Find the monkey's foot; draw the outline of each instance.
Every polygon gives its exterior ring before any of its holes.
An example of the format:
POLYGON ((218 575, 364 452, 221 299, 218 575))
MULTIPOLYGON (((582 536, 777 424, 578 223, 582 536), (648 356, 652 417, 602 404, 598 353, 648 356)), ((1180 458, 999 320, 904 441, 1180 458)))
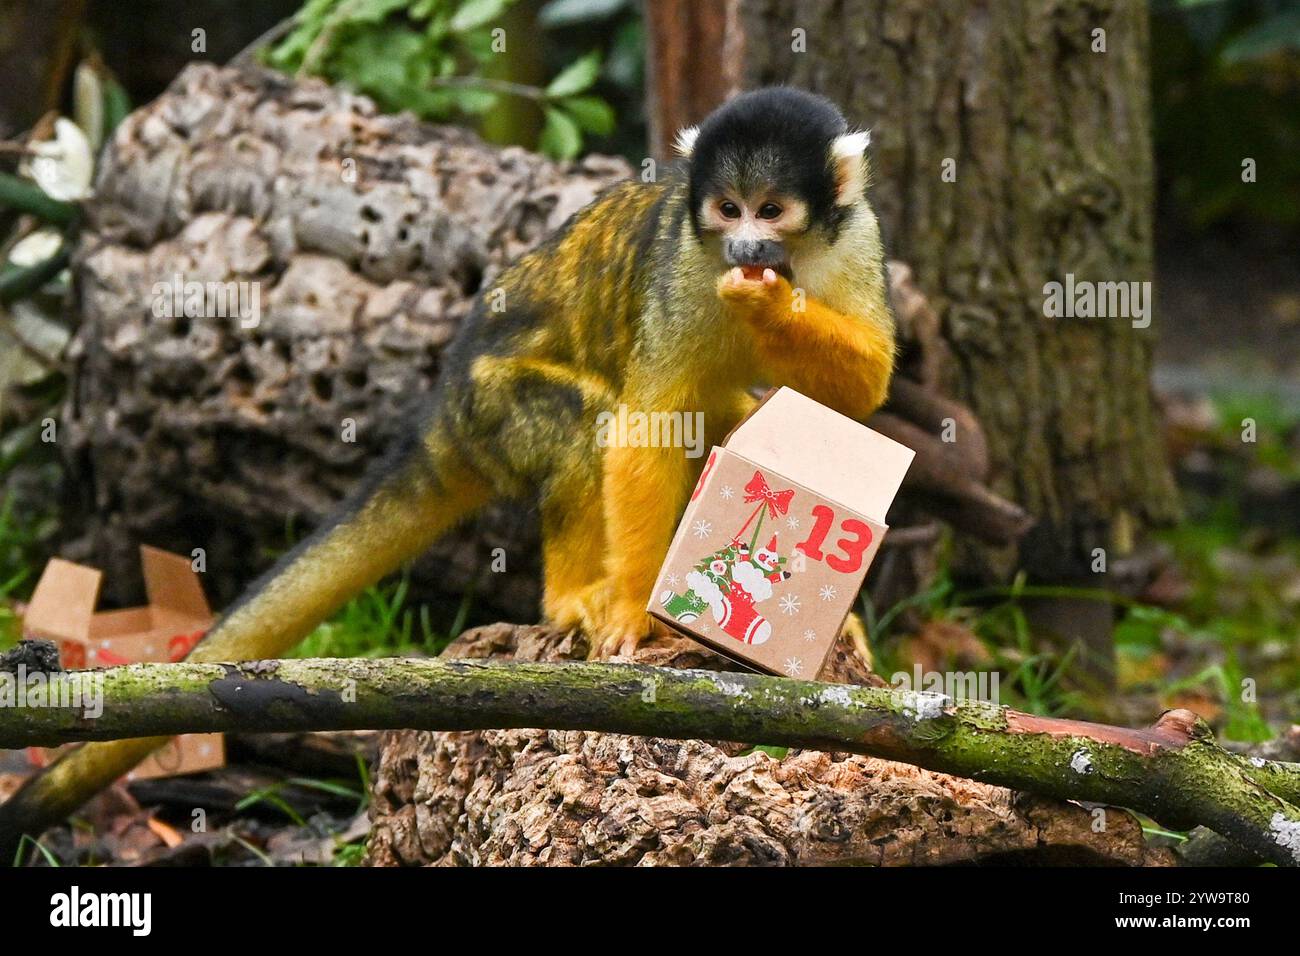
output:
POLYGON ((640 643, 652 634, 652 620, 640 605, 619 602, 615 596, 615 586, 612 579, 602 579, 570 593, 554 596, 546 600, 546 618, 558 628, 565 630, 579 630, 588 635, 590 643, 589 658, 602 658, 633 655, 640 643))
POLYGON ((590 658, 629 657, 634 656, 639 645, 652 635, 654 627, 653 620, 640 605, 631 605, 614 603, 603 620, 595 622, 588 632, 591 637, 590 658))
POLYGON ((577 629, 589 633, 595 633, 595 628, 608 617, 608 609, 612 596, 611 582, 600 580, 570 593, 547 597, 545 601, 545 618, 561 630, 577 629))

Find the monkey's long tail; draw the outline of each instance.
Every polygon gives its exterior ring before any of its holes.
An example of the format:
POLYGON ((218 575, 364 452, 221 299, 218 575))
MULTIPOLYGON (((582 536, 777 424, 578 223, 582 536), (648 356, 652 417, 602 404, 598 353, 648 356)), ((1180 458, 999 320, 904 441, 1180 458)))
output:
MULTIPOLYGON (((393 454, 394 465, 375 472, 340 510, 341 518, 321 527, 277 563, 192 651, 187 659, 201 662, 234 661, 279 657, 349 599, 424 550, 451 527, 480 508, 491 495, 483 478, 450 462, 455 460, 442 439, 432 448, 421 445, 393 454)), ((138 738, 120 741, 86 744, 72 751, 35 776, 0 807, 0 866, 12 861, 23 832, 34 837, 77 810, 88 798, 118 779, 168 739, 138 738)))

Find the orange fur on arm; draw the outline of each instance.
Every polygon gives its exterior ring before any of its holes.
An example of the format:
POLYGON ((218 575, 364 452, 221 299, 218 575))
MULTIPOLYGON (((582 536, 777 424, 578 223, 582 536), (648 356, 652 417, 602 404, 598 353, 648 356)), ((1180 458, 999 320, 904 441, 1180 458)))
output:
POLYGON ((752 330, 760 364, 770 374, 773 385, 787 385, 851 417, 863 420, 884 403, 893 369, 895 345, 886 305, 882 302, 875 307, 883 311, 880 321, 846 315, 811 297, 804 297, 802 310, 794 310, 795 293, 783 278, 772 288, 746 289, 744 294, 730 296, 730 301, 744 315, 752 330))

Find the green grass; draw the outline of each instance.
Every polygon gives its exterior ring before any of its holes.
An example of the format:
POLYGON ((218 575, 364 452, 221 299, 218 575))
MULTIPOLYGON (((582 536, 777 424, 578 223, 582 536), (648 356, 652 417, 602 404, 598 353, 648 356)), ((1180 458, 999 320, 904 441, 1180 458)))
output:
POLYGON ((471 606, 472 594, 466 595, 449 627, 441 631, 433 625, 431 608, 427 605, 411 606, 408 601, 409 576, 405 573, 398 579, 369 588, 348 603, 328 621, 320 625, 291 652, 290 656, 301 658, 330 657, 373 657, 417 654, 436 655, 463 630, 471 606))
POLYGON ((1116 605, 1115 642, 1118 654, 1142 659, 1159 652, 1163 636, 1170 630, 1205 648, 1206 665, 1190 675, 1155 680, 1147 687, 1127 687, 1126 691, 1148 690, 1166 696, 1189 690, 1208 692, 1223 705, 1225 716, 1220 732, 1229 739, 1254 743, 1274 736, 1255 701, 1246 699, 1241 690, 1248 670, 1241 661, 1254 648, 1269 643, 1291 647, 1292 658, 1268 669, 1262 690, 1276 692, 1300 685, 1296 664, 1296 639, 1279 607, 1276 593, 1265 587, 1251 587, 1246 603, 1233 614, 1224 614, 1215 603, 1226 583, 1212 575, 1214 550, 1224 545, 1224 536, 1203 525, 1186 525, 1171 534, 1199 544, 1199 551, 1177 550, 1193 579, 1195 595, 1186 613, 1179 614, 1099 589, 1026 586, 1023 574, 1010 586, 958 592, 944 573, 932 587, 904 600, 874 619, 868 602, 863 601, 879 674, 909 669, 910 663, 901 659, 893 630, 900 613, 916 607, 927 620, 950 620, 969 628, 985 646, 991 661, 979 669, 1000 671, 1002 703, 1040 715, 1078 714, 1092 717, 1089 698, 1072 678, 1078 647, 1058 648, 1034 635, 1022 602, 1027 599, 1052 597, 1103 601, 1116 605))
POLYGON ((1186 520, 1156 537, 1169 545, 1190 586, 1190 597, 1175 613, 1098 589, 1025 586, 1023 577, 1009 586, 960 592, 943 570, 933 585, 875 616, 868 602, 862 606, 881 674, 909 668, 911 662, 899 660, 897 625, 900 615, 911 609, 924 620, 950 620, 969 628, 989 650, 990 667, 1003 672, 1003 703, 1040 714, 1087 711, 1089 702, 1072 679, 1073 649, 1055 648, 1032 633, 1024 608, 1025 599, 1052 597, 1106 601, 1116 606, 1115 645, 1122 662, 1164 664, 1170 637, 1183 653, 1172 673, 1163 675, 1155 665, 1141 681, 1121 688, 1122 693, 1153 693, 1163 698, 1183 692, 1205 693, 1223 705, 1220 733, 1231 740, 1258 741, 1273 735, 1257 701, 1244 692, 1242 683, 1251 678, 1260 696, 1272 698, 1274 713, 1293 718, 1300 706, 1300 606, 1284 597, 1269 563, 1300 565, 1300 538, 1247 527, 1242 518, 1243 482, 1252 467, 1263 464, 1294 480, 1300 478, 1300 457, 1287 440, 1300 426, 1300 407, 1257 393, 1212 395, 1221 425, 1205 442, 1224 485, 1215 497, 1185 492, 1186 520), (1254 418, 1257 438, 1253 444, 1241 441, 1241 421, 1254 418))
POLYGON ((1049 715, 1077 711, 1085 701, 1068 682, 1069 669, 1078 654, 1075 648, 1060 648, 1038 639, 1032 632, 1022 601, 1027 598, 1058 597, 1112 599, 1103 592, 1080 589, 1026 587, 1023 574, 1011 586, 959 592, 944 568, 930 587, 901 601, 878 616, 874 614, 871 603, 863 597, 862 608, 879 674, 885 675, 909 670, 912 662, 902 659, 895 629, 900 614, 914 608, 924 620, 947 620, 964 626, 976 635, 989 653, 989 662, 977 670, 1001 673, 999 702, 1031 713, 1049 715))
POLYGON ((35 582, 41 542, 47 534, 44 521, 24 522, 16 513, 12 495, 5 495, 0 502, 0 650, 13 646, 21 636, 21 622, 13 608, 13 600, 29 595, 35 582))

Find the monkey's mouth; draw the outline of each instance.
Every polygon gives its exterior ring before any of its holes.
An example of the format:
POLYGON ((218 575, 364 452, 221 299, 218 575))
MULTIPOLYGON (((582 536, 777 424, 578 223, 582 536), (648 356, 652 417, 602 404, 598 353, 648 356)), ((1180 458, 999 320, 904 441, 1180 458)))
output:
POLYGON ((747 280, 758 281, 762 279, 763 274, 766 269, 771 269, 788 281, 792 281, 792 272, 788 261, 759 264, 749 264, 740 266, 744 275, 747 280))

